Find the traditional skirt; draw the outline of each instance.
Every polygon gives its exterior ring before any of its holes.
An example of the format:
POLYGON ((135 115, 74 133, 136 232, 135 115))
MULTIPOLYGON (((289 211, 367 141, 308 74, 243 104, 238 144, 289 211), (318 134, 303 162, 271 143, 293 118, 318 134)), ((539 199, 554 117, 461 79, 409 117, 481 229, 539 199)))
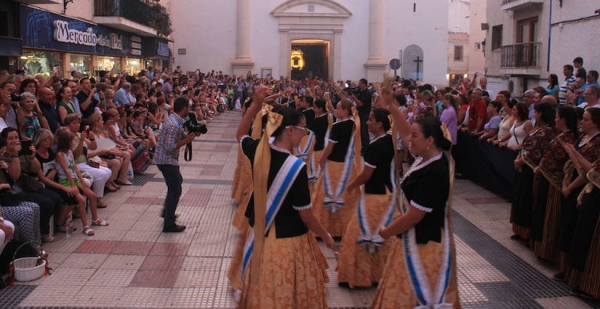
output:
POLYGON ((271 228, 269 235, 265 240, 261 263, 260 276, 254 285, 248 269, 244 282, 244 289, 241 300, 238 306, 239 309, 297 308, 316 309, 328 309, 325 285, 329 280, 326 272, 327 262, 319 247, 317 241, 308 233, 300 236, 287 238, 275 238, 275 228, 271 228))
MULTIPOLYGON (((600 199, 600 189, 594 187, 591 192, 585 194, 583 201, 579 209, 579 214, 577 220, 576 227, 574 232, 572 245, 569 254, 569 266, 572 268, 585 273, 587 272, 586 265, 591 247, 592 240, 596 237, 595 233, 597 230, 598 220, 600 216, 600 207, 598 207, 600 199)), ((597 260, 593 262, 599 263, 600 261, 597 260)))
POLYGON ((558 251, 568 252, 570 251, 573 239, 574 232, 576 227, 577 219, 579 215, 579 209, 577 206, 577 200, 580 193, 584 186, 581 186, 574 189, 569 196, 567 196, 562 204, 561 209, 561 216, 558 240, 558 251))
MULTIPOLYGON (((382 278, 371 306, 372 309, 412 309, 418 306, 418 300, 415 292, 411 284, 410 275, 405 261, 404 252, 404 241, 397 241, 392 244, 382 278)), ((440 269, 443 262, 443 244, 431 241, 426 244, 419 244, 417 245, 422 264, 431 287, 437 287, 440 269)), ((451 280, 445 295, 445 302, 453 304, 453 308, 460 308, 458 293, 458 286, 456 280, 451 280)))
POLYGON ((253 188, 251 184, 246 191, 235 212, 232 224, 235 227, 240 231, 244 232, 248 224, 248 219, 245 215, 246 210, 251 196, 253 192, 253 188))
MULTIPOLYGON (((358 198, 359 190, 353 190, 353 192, 344 191, 342 197, 344 205, 338 208, 336 212, 332 213, 329 207, 325 203, 326 196, 324 183, 325 177, 322 172, 320 177, 312 199, 314 214, 319 220, 324 229, 330 233, 334 237, 342 237, 346 226, 355 212, 358 198)), ((345 162, 336 162, 328 160, 327 163, 329 171, 329 178, 332 192, 336 192, 337 187, 342 174, 345 162)), ((352 168, 348 176, 348 183, 356 177, 356 170, 352 168)))
POLYGON ((532 217, 533 211, 532 206, 533 200, 534 178, 534 174, 532 169, 528 165, 524 164, 522 167, 522 172, 516 172, 514 186, 515 190, 515 194, 512 205, 510 222, 512 223, 512 229, 514 234, 518 235, 523 239, 527 240, 530 238, 532 217))
MULTIPOLYGON (((340 254, 337 267, 339 282, 347 282, 351 288, 358 287, 371 287, 373 283, 377 283, 381 279, 382 273, 386 263, 390 247, 393 242, 397 241, 396 237, 386 240, 384 245, 378 248, 378 252, 371 254, 366 251, 365 246, 357 244, 357 239, 361 234, 357 212, 355 212, 348 224, 341 242, 340 250, 340 254)), ((369 227, 378 228, 389 207, 392 194, 365 194, 365 202, 369 227)))
POLYGON ((562 193, 560 188, 549 184, 546 178, 540 175, 538 179, 538 188, 537 192, 538 196, 535 206, 532 233, 532 238, 534 241, 534 252, 540 258, 552 262, 556 260, 558 251, 557 247, 561 216, 562 193))
POLYGON ((237 164, 233 179, 231 192, 232 194, 232 198, 236 203, 240 204, 243 198, 245 193, 248 189, 252 182, 252 170, 250 162, 248 158, 244 154, 240 147, 238 147, 237 164))
MULTIPOLYGON (((600 218, 597 222, 593 235, 587 257, 585 266, 585 270, 581 273, 579 289, 591 295, 596 299, 600 298, 600 218)), ((589 196, 592 194, 588 194, 587 199, 583 203, 595 203, 595 208, 598 208, 598 198, 600 198, 600 189, 595 188, 596 193, 595 196, 589 196), (590 198, 595 198, 595 200, 590 200, 590 198)))
POLYGON ((235 291, 242 290, 243 286, 242 279, 242 268, 243 262, 244 246, 247 238, 252 228, 246 223, 246 227, 239 236, 235 249, 233 253, 231 262, 228 270, 227 277, 230 283, 231 288, 235 291))

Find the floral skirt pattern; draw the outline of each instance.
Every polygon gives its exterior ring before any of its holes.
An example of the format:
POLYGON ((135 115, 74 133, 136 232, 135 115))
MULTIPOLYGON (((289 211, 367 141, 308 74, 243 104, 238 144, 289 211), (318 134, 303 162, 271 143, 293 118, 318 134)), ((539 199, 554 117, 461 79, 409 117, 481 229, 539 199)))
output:
MULTIPOLYGON (((352 192, 344 191, 342 197, 344 201, 344 205, 338 209, 336 213, 331 213, 325 205, 324 201, 326 196, 324 182, 324 177, 322 173, 316 186, 315 193, 312 198, 313 212, 325 230, 329 232, 334 237, 342 237, 346 226, 350 220, 352 216, 356 211, 359 190, 355 190, 352 192)), ((330 182, 333 187, 332 191, 335 192, 344 167, 344 162, 336 162, 328 160, 327 162, 330 178, 330 182)), ((353 167, 348 176, 348 183, 356 177, 356 171, 353 167)))
MULTIPOLYGON (((404 256, 404 242, 400 241, 396 241, 392 246, 384 271, 384 274, 379 284, 376 294, 372 303, 371 308, 384 309, 414 309, 418 304, 417 297, 412 287, 404 256)), ((426 244, 418 244, 418 249, 424 269, 431 287, 436 287, 443 255, 443 244, 431 241, 426 244)), ((450 283, 445 295, 445 302, 453 304, 454 309, 460 308, 456 276, 452 276, 450 283)), ((456 267, 454 262, 452 267, 456 267)))
POLYGON ((254 283, 250 275, 250 269, 246 273, 244 288, 238 308, 242 309, 249 308, 255 309, 284 308, 328 309, 325 283, 329 281, 326 271, 328 267, 327 262, 319 247, 318 243, 309 233, 299 236, 287 238, 275 238, 275 228, 271 228, 269 235, 265 240, 263 252, 261 259, 261 267, 258 279, 254 283))
MULTIPOLYGON (((371 254, 366 251, 364 245, 357 244, 357 239, 361 234, 357 212, 356 210, 347 226, 340 247, 340 254, 337 269, 339 282, 347 282, 351 288, 358 287, 371 287, 373 283, 377 283, 381 278, 384 269, 391 244, 398 239, 393 237, 385 241, 384 245, 380 247, 377 253, 371 254)), ((365 194, 365 201, 367 218, 369 227, 374 230, 378 229, 384 215, 387 212, 392 194, 365 194)))

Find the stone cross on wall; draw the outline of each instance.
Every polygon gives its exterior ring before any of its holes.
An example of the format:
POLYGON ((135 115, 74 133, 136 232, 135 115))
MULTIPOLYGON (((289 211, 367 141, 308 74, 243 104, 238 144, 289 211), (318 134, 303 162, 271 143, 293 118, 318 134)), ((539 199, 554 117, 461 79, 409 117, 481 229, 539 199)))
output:
POLYGON ((417 45, 410 45, 404 49, 403 53, 403 57, 402 76, 404 78, 409 78, 415 80, 423 80, 423 76, 424 66, 425 62, 424 61, 423 51, 421 47, 417 45))

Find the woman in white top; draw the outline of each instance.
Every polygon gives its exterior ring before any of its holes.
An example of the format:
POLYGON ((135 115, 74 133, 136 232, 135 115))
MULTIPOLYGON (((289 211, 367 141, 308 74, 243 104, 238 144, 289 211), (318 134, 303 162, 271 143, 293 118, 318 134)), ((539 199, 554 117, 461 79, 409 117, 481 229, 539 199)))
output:
POLYGON ((509 134, 509 131, 513 125, 516 119, 513 115, 513 109, 516 102, 515 100, 504 100, 502 112, 504 115, 500 124, 497 135, 493 137, 488 139, 488 142, 496 145, 501 142, 501 138, 509 134))
POLYGON ((513 150, 518 150, 521 144, 527 135, 533 127, 531 123, 528 118, 528 109, 525 103, 517 103, 513 108, 513 115, 515 119, 514 123, 509 132, 508 136, 506 135, 501 138, 501 142, 498 144, 502 147, 507 147, 513 150))

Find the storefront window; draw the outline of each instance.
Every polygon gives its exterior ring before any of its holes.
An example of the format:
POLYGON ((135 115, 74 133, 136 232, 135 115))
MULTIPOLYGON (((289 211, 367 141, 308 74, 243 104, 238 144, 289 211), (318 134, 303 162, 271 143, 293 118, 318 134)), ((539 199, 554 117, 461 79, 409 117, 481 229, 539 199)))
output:
POLYGON ((128 74, 132 76, 138 74, 141 70, 142 60, 140 59, 132 58, 128 58, 126 61, 126 66, 125 70, 128 74))
POLYGON ((91 55, 90 55, 71 54, 70 61, 70 71, 77 71, 81 73, 86 74, 91 77, 91 67, 92 69, 91 60, 91 55))
POLYGON ((62 67, 62 58, 61 53, 55 52, 34 51, 28 50, 23 50, 23 54, 21 57, 21 68, 25 71, 27 75, 35 76, 37 74, 42 74, 47 77, 50 75, 55 66, 62 67))
POLYGON ((97 72, 98 71, 110 71, 114 68, 114 72, 115 74, 121 71, 121 66, 120 59, 119 57, 99 56, 97 58, 97 62, 95 67, 97 72))

